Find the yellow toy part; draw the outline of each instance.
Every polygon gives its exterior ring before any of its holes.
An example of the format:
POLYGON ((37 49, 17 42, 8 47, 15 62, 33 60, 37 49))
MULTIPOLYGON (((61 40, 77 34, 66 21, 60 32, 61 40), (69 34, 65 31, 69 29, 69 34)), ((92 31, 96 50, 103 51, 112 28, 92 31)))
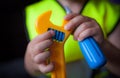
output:
POLYGON ((55 63, 55 67, 53 71, 51 73, 51 78, 66 78, 66 68, 64 54, 64 44, 67 39, 71 33, 72 31, 73 30, 69 31, 64 30, 64 25, 68 22, 65 20, 63 20, 63 22, 62 26, 57 26, 52 23, 51 24, 50 18, 52 11, 50 11, 52 10, 48 11, 44 13, 39 16, 36 22, 36 30, 38 34, 42 34, 48 31, 49 30, 54 30, 55 32, 55 36, 53 38, 53 43, 51 47, 49 48, 51 53, 50 60, 51 61, 55 63), (59 34, 63 33, 62 34, 62 35, 59 34))

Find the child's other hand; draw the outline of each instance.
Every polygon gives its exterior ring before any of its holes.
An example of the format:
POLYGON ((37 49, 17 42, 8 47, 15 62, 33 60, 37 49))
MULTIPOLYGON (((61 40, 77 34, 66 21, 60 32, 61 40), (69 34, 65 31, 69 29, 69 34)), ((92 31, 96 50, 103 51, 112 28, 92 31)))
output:
POLYGON ((29 52, 31 60, 33 66, 36 66, 32 68, 36 68, 34 69, 42 73, 47 73, 53 70, 54 66, 53 63, 46 64, 46 62, 50 55, 50 51, 49 50, 45 50, 47 49, 51 46, 53 42, 51 38, 54 34, 54 31, 50 30, 52 31, 49 31, 43 34, 38 36, 29 43, 27 50, 27 52, 29 52))
POLYGON ((73 36, 74 34, 74 39, 80 41, 90 36, 93 36, 96 41, 100 44, 103 42, 104 38, 102 31, 99 25, 94 19, 84 16, 72 13, 70 14, 69 14, 65 16, 65 20, 66 20, 70 21, 65 25, 65 29, 68 30, 74 29, 73 36))

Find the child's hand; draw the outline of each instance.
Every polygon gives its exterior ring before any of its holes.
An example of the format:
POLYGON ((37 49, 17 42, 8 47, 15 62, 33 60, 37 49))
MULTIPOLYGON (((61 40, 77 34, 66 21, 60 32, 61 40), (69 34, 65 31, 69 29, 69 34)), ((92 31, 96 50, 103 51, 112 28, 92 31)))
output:
POLYGON ((51 30, 43 34, 38 36, 30 42, 27 49, 27 54, 28 52, 30 56, 29 57, 31 60, 32 61, 28 60, 32 63, 30 64, 33 65, 33 69, 31 70, 35 70, 36 72, 36 70, 42 73, 47 73, 51 71, 52 71, 54 66, 53 67, 53 63, 46 64, 46 60, 48 59, 50 55, 50 51, 48 49, 52 44, 53 42, 51 38, 54 34, 54 31, 51 30))
POLYGON ((74 29, 73 36, 74 34, 74 39, 77 40, 81 41, 82 40, 86 38, 86 37, 93 36, 96 41, 100 44, 103 42, 104 37, 101 29, 99 25, 94 19, 87 17, 76 14, 70 13, 72 14, 69 14, 65 16, 65 20, 68 20, 69 21, 67 25, 66 23, 65 29, 68 30, 74 29))

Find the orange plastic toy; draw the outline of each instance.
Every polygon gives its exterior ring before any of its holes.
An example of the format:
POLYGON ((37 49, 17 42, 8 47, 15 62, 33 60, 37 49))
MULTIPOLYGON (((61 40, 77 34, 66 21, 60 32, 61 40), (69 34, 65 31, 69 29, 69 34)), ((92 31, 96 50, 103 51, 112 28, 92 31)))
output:
MULTIPOLYGON (((71 33, 73 31, 68 31, 64 30, 64 25, 68 22, 64 20, 62 26, 57 26, 52 23, 51 24, 50 18, 52 11, 48 11, 44 13, 39 16, 36 22, 36 30, 38 34, 42 34, 46 32, 50 29, 52 29, 61 33, 63 33, 62 40, 57 39, 59 40, 56 39, 58 38, 54 38, 54 40, 53 44, 50 48, 51 54, 50 61, 54 62, 55 64, 55 68, 51 73, 51 78, 66 78, 66 68, 64 54, 64 44, 66 40, 71 33)), ((55 32, 55 35, 58 37, 61 35, 56 33, 58 32, 55 32)))

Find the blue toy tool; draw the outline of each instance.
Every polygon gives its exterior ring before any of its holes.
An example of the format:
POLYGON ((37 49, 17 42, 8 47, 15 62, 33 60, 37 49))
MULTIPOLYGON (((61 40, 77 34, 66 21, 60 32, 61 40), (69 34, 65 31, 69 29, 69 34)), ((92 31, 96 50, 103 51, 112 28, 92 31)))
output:
POLYGON ((106 61, 106 59, 103 53, 94 39, 95 38, 89 37, 83 40, 84 41, 79 41, 79 45, 81 49, 82 53, 84 56, 88 64, 91 69, 96 69, 101 67, 105 65, 106 61))
MULTIPOLYGON (((80 41, 78 42, 83 55, 84 55, 84 57, 86 60, 88 64, 91 69, 97 69, 105 65, 106 63, 106 59, 103 53, 99 47, 97 43, 94 39, 95 38, 89 37, 87 38, 82 41, 80 41)), ((72 11, 67 7, 65 7, 66 13, 71 13, 72 11)))

